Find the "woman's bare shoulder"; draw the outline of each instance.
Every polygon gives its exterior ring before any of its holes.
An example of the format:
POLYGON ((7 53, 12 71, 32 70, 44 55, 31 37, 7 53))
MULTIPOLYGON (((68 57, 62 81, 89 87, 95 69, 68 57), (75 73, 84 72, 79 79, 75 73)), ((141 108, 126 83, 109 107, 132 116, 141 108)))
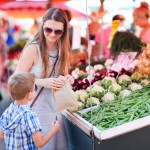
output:
POLYGON ((37 48, 35 44, 30 44, 26 46, 25 45, 23 52, 25 52, 26 54, 26 52, 30 54, 36 54, 37 52, 37 48))
POLYGON ((17 68, 16 70, 27 71, 29 71, 34 64, 36 64, 38 57, 38 52, 36 47, 35 44, 31 44, 26 46, 25 47, 22 54, 21 55, 21 56, 18 63, 17 68))

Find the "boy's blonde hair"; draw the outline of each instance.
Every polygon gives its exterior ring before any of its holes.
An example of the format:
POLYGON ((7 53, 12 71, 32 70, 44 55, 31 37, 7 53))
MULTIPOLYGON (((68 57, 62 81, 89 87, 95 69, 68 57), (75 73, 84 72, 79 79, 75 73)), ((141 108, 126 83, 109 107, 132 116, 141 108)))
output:
POLYGON ((33 91, 34 90, 35 82, 35 75, 31 73, 27 72, 23 72, 25 73, 15 73, 9 78, 8 82, 8 86, 10 94, 13 100, 20 100, 24 99, 27 94, 28 93, 33 91))

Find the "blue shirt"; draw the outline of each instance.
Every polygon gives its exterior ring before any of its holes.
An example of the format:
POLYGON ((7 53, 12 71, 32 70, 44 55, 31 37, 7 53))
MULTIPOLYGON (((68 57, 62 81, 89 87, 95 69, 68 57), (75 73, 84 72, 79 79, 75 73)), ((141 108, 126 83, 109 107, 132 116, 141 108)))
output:
POLYGON ((31 137, 31 135, 37 131, 41 131, 41 127, 38 119, 35 113, 26 105, 17 105, 14 103, 12 103, 5 111, 1 117, 0 118, 0 129, 3 130, 6 147, 7 150, 36 150, 37 148, 34 143, 34 142, 31 137))

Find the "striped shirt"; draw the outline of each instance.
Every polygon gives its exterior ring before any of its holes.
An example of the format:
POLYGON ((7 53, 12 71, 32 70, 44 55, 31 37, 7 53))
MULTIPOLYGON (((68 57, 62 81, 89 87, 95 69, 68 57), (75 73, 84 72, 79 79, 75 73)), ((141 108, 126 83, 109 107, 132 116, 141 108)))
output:
POLYGON ((41 127, 38 119, 35 113, 26 105, 17 105, 14 103, 12 103, 6 110, 0 118, 0 127, 3 131, 4 133, 4 137, 6 146, 6 150, 36 150, 37 148, 34 143, 34 142, 31 137, 31 135, 37 131, 41 131, 41 127))

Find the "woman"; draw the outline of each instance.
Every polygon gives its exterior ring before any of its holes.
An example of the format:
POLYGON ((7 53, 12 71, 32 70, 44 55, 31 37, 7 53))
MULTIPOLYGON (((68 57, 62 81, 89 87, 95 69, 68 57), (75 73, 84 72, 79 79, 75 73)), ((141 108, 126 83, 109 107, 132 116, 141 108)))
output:
MULTIPOLYGON (((115 30, 120 31, 125 31, 125 29, 123 25, 123 23, 125 19, 123 15, 119 14, 118 14, 114 16, 113 15, 112 21, 112 25, 107 27, 108 28, 100 28, 100 29, 96 35, 94 40, 95 40, 97 46, 100 47, 100 44, 102 44, 102 50, 103 48, 102 56, 103 54, 105 59, 106 59, 110 57, 110 47, 111 41, 113 37, 115 32, 117 31, 115 30)), ((99 47, 98 49, 100 49, 99 47)))
POLYGON ((142 41, 146 43, 150 43, 150 24, 149 22, 150 12, 148 3, 145 2, 141 2, 141 6, 137 8, 135 8, 135 10, 133 12, 134 24, 140 27, 141 29, 141 31, 139 36, 142 41))
POLYGON ((73 78, 68 75, 67 68, 68 53, 69 47, 68 26, 68 22, 67 17, 63 10, 56 8, 52 8, 47 11, 43 17, 43 22, 39 32, 35 35, 32 41, 26 45, 23 51, 18 64, 16 71, 28 71, 34 73, 36 77, 36 84, 39 92, 40 87, 44 87, 44 89, 33 106, 33 109, 37 114, 42 125, 43 131, 42 129, 44 135, 47 132, 51 126, 51 123, 55 121, 57 115, 58 120, 61 125, 61 128, 59 132, 43 148, 40 149, 45 150, 67 150, 67 141, 61 113, 57 112, 53 98, 52 91, 58 90, 63 87, 64 83, 57 78, 59 75, 63 75, 68 76, 67 81, 71 83, 73 82, 73 78), (49 76, 52 70, 54 70, 50 78, 49 76))

